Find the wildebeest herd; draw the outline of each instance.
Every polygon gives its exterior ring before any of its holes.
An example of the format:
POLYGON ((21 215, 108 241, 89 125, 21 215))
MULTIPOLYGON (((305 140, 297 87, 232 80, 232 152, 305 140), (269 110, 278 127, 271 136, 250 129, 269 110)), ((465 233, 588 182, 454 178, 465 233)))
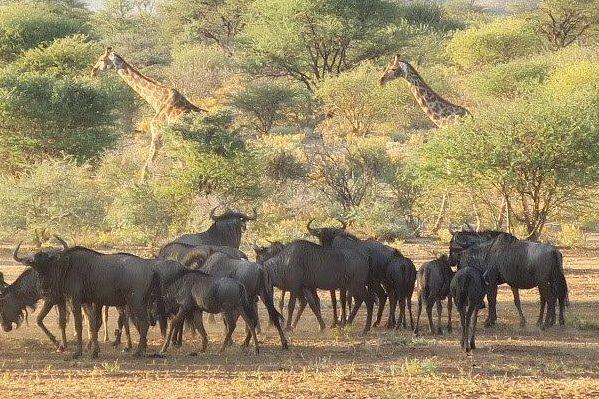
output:
POLYGON ((98 333, 104 323, 104 340, 108 340, 107 307, 116 307, 119 316, 113 345, 120 345, 122 329, 127 337, 126 351, 132 348, 129 326, 131 321, 140 335, 135 355, 142 356, 146 353, 148 329, 157 323, 165 340, 159 355, 164 354, 170 345, 181 346, 185 328, 200 335, 202 352, 206 349, 208 340, 203 324, 203 313, 222 314, 226 332, 220 351, 232 344, 232 335, 240 316, 246 327, 245 346, 253 342, 256 354, 259 350, 257 335, 260 331, 257 307, 259 298, 266 308, 270 324, 277 329, 283 350, 290 347, 282 325, 289 331, 296 327, 307 304, 317 319, 321 329, 325 329, 318 290, 330 291, 333 311, 333 327, 352 323, 362 305, 367 309, 362 335, 380 324, 388 298, 389 310, 386 328, 406 329, 410 328, 418 335, 423 304, 425 306, 431 334, 442 334, 441 318, 443 301, 447 299, 447 333, 451 332, 452 301, 459 312, 461 329, 460 346, 468 353, 475 348, 475 334, 478 312, 488 304, 487 326, 495 325, 497 287, 505 283, 511 287, 522 325, 526 322, 521 309, 518 290, 538 287, 540 298, 539 327, 546 328, 556 323, 556 307, 559 303, 559 324, 564 325, 564 309, 568 301, 568 292, 560 252, 552 246, 518 239, 511 234, 497 231, 453 231, 448 255, 443 255, 422 265, 417 272, 413 262, 396 249, 375 240, 363 240, 349 233, 345 221, 339 227, 314 227, 310 220, 306 232, 317 239, 318 243, 300 239, 288 243, 272 242, 267 246, 254 246, 256 261, 252 261, 239 249, 246 222, 257 219, 256 211, 251 215, 228 210, 217 216, 214 208, 210 213, 212 224, 208 230, 195 234, 186 234, 163 246, 154 258, 143 258, 127 253, 104 254, 81 246, 71 247, 57 236, 62 249, 44 250, 25 256, 19 254, 21 243, 14 250, 13 260, 29 267, 11 284, 6 284, 0 273, 0 323, 6 333, 19 326, 40 301, 44 303, 37 316, 37 324, 60 352, 67 348, 66 330, 68 308, 72 314, 77 342, 73 356, 78 357, 83 353, 82 336, 83 315, 87 318, 89 341, 87 347, 93 358, 99 354, 98 333), (60 341, 44 326, 44 319, 53 307, 58 308, 60 341), (416 287, 418 306, 415 321, 412 313, 411 300, 416 287), (282 292, 278 311, 274 303, 274 286, 282 292), (289 292, 286 320, 282 315, 284 295, 289 292), (435 329, 432 312, 436 304, 437 324, 435 329), (374 306, 379 306, 374 322, 374 306))

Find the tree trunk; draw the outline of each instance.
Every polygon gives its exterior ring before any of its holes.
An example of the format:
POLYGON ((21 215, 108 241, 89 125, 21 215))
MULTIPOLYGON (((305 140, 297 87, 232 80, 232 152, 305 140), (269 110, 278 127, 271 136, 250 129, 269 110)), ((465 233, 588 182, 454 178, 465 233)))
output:
POLYGON ((444 192, 441 205, 438 216, 434 225, 432 229, 432 234, 437 234, 440 228, 445 216, 448 207, 449 195, 447 192, 444 192))

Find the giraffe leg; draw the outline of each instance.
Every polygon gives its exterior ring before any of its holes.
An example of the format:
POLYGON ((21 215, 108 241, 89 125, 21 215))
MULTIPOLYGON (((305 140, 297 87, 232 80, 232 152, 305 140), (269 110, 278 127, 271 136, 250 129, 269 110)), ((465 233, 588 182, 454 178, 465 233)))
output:
POLYGON ((142 182, 146 181, 148 176, 150 175, 153 164, 158 152, 162 146, 162 136, 159 127, 152 123, 150 130, 151 130, 151 141, 148 154, 146 161, 142 170, 141 179, 142 182))

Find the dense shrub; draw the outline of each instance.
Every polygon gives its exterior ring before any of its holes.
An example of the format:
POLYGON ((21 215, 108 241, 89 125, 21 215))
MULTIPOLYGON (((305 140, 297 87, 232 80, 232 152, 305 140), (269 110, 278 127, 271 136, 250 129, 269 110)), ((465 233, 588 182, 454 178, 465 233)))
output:
POLYGON ((482 65, 499 63, 538 52, 540 48, 539 40, 530 23, 522 19, 512 18, 504 18, 484 25, 457 32, 449 43, 447 49, 452 60, 464 68, 471 68, 482 65))
POLYGON ((545 80, 551 69, 551 64, 547 59, 541 58, 536 58, 532 59, 519 59, 507 63, 491 66, 474 75, 472 81, 472 85, 478 93, 486 96, 510 98, 533 91, 545 80))

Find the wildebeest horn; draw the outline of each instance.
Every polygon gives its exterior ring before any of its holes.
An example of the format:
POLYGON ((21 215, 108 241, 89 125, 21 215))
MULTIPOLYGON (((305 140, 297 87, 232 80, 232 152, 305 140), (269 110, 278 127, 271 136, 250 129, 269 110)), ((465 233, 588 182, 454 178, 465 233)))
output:
POLYGON ((215 212, 220 205, 218 205, 214 207, 210 212, 209 217, 214 221, 218 220, 217 219, 217 216, 215 216, 215 212))
POLYGON ((13 254, 13 258, 16 262, 20 263, 24 263, 25 261, 25 259, 21 258, 19 258, 18 253, 19 250, 21 245, 22 245, 22 240, 17 246, 14 251, 13 254))
POLYGON ((243 219, 248 220, 256 220, 257 216, 257 212, 256 208, 253 208, 253 215, 251 216, 244 214, 242 214, 243 219))
POLYGON ((347 223, 345 221, 338 218, 335 219, 340 222, 342 225, 341 229, 344 230, 347 228, 347 223))
POLYGON ((67 250, 69 247, 67 243, 62 239, 59 236, 55 235, 54 234, 54 238, 63 246, 63 250, 67 250))

